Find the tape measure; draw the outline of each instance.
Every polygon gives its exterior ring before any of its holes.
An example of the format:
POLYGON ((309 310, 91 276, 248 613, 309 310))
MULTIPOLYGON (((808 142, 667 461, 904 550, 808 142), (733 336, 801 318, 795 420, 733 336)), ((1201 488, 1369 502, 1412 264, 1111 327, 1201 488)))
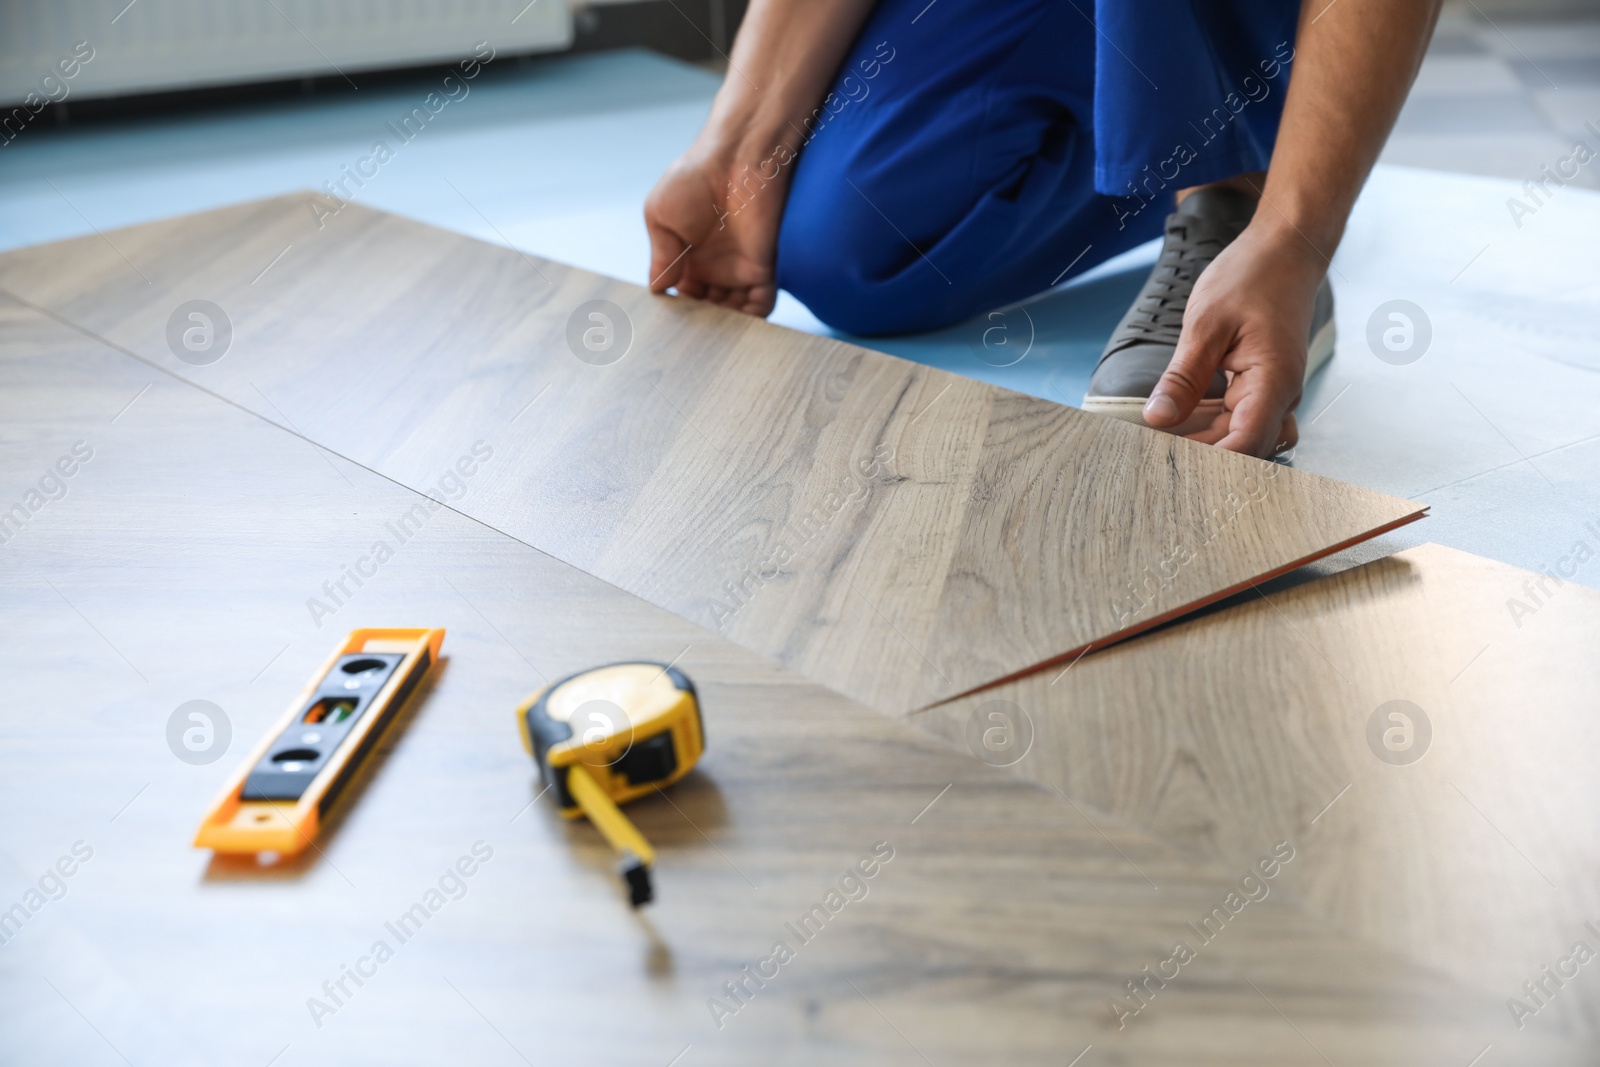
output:
POLYGON ((650 873, 655 851, 617 806, 682 779, 696 763, 704 748, 703 724, 695 688, 682 672, 659 662, 624 662, 577 672, 535 693, 516 710, 524 745, 537 762, 543 785, 554 792, 565 818, 587 816, 621 857, 621 871, 635 908, 654 899, 650 873))
POLYGON ((352 631, 231 779, 201 822, 194 844, 223 853, 274 853, 288 857, 308 847, 379 738, 438 657, 445 629, 363 629, 352 631))

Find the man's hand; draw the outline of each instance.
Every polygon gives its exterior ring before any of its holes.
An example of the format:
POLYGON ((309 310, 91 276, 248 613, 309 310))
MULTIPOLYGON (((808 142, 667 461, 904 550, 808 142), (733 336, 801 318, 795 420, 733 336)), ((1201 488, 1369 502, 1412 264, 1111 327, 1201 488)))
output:
POLYGON ((1298 441, 1292 412, 1301 395, 1309 325, 1318 284, 1341 237, 1352 206, 1384 142, 1419 67, 1439 9, 1439 0, 1342 0, 1337 5, 1310 0, 1302 4, 1295 57, 1277 139, 1256 214, 1248 227, 1200 276, 1189 299, 1175 356, 1143 412, 1152 426, 1174 426, 1193 409, 1217 366, 1231 373, 1222 415, 1193 438, 1266 458, 1298 441))
POLYGON ((692 147, 667 170, 646 199, 645 216, 651 244, 650 288, 659 294, 675 286, 680 294, 759 316, 769 315, 776 301, 776 248, 789 185, 808 121, 812 120, 847 51, 873 7, 875 0, 750 0, 729 58, 729 73, 713 102, 711 114, 692 147))
POLYGON ((1255 221, 1202 272, 1188 301, 1177 351, 1143 412, 1147 422, 1155 427, 1175 426, 1191 415, 1218 366, 1230 375, 1222 413, 1208 427, 1189 435, 1191 439, 1266 458, 1298 442, 1293 411, 1301 399, 1310 324, 1325 265, 1321 256, 1290 228, 1272 225, 1272 208, 1262 203, 1255 221))
POLYGON ((661 294, 674 285, 681 294, 761 317, 770 314, 776 301, 775 266, 777 239, 785 198, 783 185, 750 183, 743 199, 729 194, 730 168, 693 148, 667 170, 645 201, 645 218, 651 244, 650 290, 661 294))

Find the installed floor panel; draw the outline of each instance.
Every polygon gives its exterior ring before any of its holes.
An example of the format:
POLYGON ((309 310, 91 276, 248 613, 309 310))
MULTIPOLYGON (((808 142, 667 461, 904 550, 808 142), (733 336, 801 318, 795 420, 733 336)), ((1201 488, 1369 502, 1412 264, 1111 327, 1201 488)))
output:
MULTIPOLYGON (((1600 916, 1600 726, 1594 713, 1600 677, 1592 646, 1600 627, 1600 593, 1439 546, 1425 545, 1351 570, 1202 615, 1089 657, 1062 673, 1044 674, 914 717, 960 744, 993 712, 1031 726, 1032 750, 1007 757, 1014 769, 1152 833, 1197 858, 1240 863, 1267 837, 1318 836, 1287 882, 1299 899, 1337 924, 1528 1010, 1526 1032, 1600 1034, 1600 982, 1575 980, 1531 997, 1522 987, 1584 942, 1595 949, 1600 916)), ((1496 1048, 1501 1062, 1537 1062, 1516 1043, 1496 1048)))
POLYGON ((459 510, 893 715, 962 693, 1127 633, 1420 516, 1419 506, 685 300, 675 299, 350 204, 330 219, 307 197, 286 197, 0 256, 0 288, 411 488, 433 491, 459 510), (193 325, 175 309, 194 299, 213 302, 231 323, 230 345, 188 354, 178 336, 193 325), (440 478, 481 437, 504 457, 465 492, 440 478))
MULTIPOLYGON (((991 768, 445 508, 400 542, 389 527, 425 499, 216 398, 0 298, 0 472, 9 486, 38 482, 42 457, 77 453, 72 475, 3 547, 0 588, 10 609, 0 730, 0 806, 29 814, 4 823, 0 899, 16 903, 41 884, 51 897, 9 928, 0 961, 0 1021, 10 1059, 31 1064, 433 1064, 453 1062, 955 1064, 1460 1064, 1513 1038, 1539 1064, 1592 1063, 1593 1048, 1566 1037, 1514 1034, 1494 998, 1330 927, 1276 888, 1323 845, 1316 833, 1263 840, 1247 866, 1210 867, 991 768), (188 845, 202 812, 242 756, 348 628, 387 625, 447 626, 442 660, 314 852, 277 867, 218 860, 188 845), (597 662, 639 657, 677 662, 699 685, 710 747, 695 775, 629 810, 659 850, 657 903, 637 916, 622 901, 611 855, 590 826, 565 822, 541 797, 511 709, 542 681, 597 662), (218 703, 231 733, 210 763, 178 759, 166 736, 175 708, 194 698, 218 703), (394 554, 320 625, 304 609, 348 556, 389 540, 394 554), (1245 886, 1257 898, 1205 942, 1194 933, 1273 849, 1294 857, 1245 886), (876 848, 889 859, 829 904, 845 870, 876 848), (782 939, 795 953, 760 985, 745 977, 782 939), (802 941, 786 929, 816 904, 832 909, 820 933, 802 941), (1182 939, 1195 953, 1169 981, 1146 979, 1182 939), (385 926, 419 902, 433 911, 404 941, 385 926), (59 885, 39 878, 76 844, 79 860, 59 885), (443 873, 475 855, 474 875, 450 881, 443 873)), ((504 458, 497 447, 473 480, 504 458)))

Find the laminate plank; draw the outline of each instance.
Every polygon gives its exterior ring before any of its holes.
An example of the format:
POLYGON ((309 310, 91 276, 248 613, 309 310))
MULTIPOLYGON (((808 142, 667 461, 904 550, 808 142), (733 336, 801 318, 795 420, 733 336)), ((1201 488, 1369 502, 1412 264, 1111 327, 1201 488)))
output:
POLYGON ((1348 571, 1229 606, 1087 657, 1063 673, 1043 674, 915 716, 913 720, 959 743, 986 701, 1033 727, 1033 749, 1011 769, 1064 791, 1086 807, 1146 830, 1194 858, 1237 864, 1265 837, 1316 833, 1322 844, 1285 882, 1309 908, 1348 930, 1498 996, 1501 1015, 1558 1032, 1600 1033, 1600 983, 1545 978, 1581 942, 1600 950, 1600 725, 1594 716, 1600 673, 1592 645, 1600 626, 1600 593, 1560 581, 1556 572, 1593 552, 1600 536, 1593 527, 1545 576, 1435 545, 1425 545, 1348 571), (1527 993, 1525 981, 1545 982, 1544 992, 1527 993))
POLYGON ((351 204, 320 226, 308 196, 290 196, 0 255, 0 289, 414 489, 437 491, 441 473, 473 440, 488 440, 499 456, 451 506, 876 708, 899 715, 1134 631, 1421 514, 1421 506, 1084 413, 838 342, 624 284, 351 204), (219 361, 199 367, 178 358, 168 340, 169 320, 185 300, 212 300, 232 323, 231 347, 219 361), (591 300, 609 300, 626 318, 632 342, 621 360, 601 367, 579 359, 568 339, 590 324, 578 313, 591 300))
MULTIPOLYGON (((1110 1003, 1230 893, 1245 871, 1190 861, 1143 833, 1076 810, 1051 791, 1007 776, 698 626, 449 510, 439 509, 319 629, 303 602, 420 498, 277 427, 0 299, 0 488, 17 497, 81 439, 93 453, 0 550, 8 699, 0 709, 0 901, 8 905, 80 839, 94 853, 0 950, 0 1021, 9 1054, 24 1063, 368 1063, 501 1062, 979 1064, 1459 1064, 1512 1038, 1485 994, 1329 927, 1272 885, 1120 1029, 1110 1003), (390 624, 445 625, 444 659, 316 850, 281 868, 213 860, 187 843, 219 783, 347 628, 390 624), (540 798, 510 712, 544 678, 604 661, 643 656, 679 663, 701 688, 710 747, 698 771, 665 795, 629 807, 659 852, 657 903, 637 917, 621 901, 610 856, 593 828, 565 822, 540 798), (895 858, 719 1030, 706 1006, 880 840, 895 858), (466 886, 316 1025, 307 1007, 458 859, 480 841, 494 850, 466 886), (229 753, 210 765, 189 766, 167 750, 166 721, 182 701, 212 699, 233 723, 229 753)), ((1593 1062, 1592 1044, 1541 1032, 1517 1046, 1542 1065, 1593 1062)), ((1314 833, 1298 838, 1286 874, 1325 845, 1314 833)))

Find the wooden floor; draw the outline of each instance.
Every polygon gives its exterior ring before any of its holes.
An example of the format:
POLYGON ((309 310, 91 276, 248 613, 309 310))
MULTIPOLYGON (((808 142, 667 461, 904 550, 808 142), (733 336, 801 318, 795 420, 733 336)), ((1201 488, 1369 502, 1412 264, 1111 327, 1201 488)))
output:
MULTIPOLYGON (((9 1057, 28 1064, 679 1063, 1397 1064, 1535 1063, 1590 1064, 1596 1047, 1556 1030, 1508 1025, 1503 997, 1339 926, 1298 898, 1360 807, 1232 836, 1233 851, 1196 859, 1091 806, 978 761, 622 590, 449 510, 440 509, 319 629, 304 604, 418 502, 416 494, 3 298, 0 302, 0 477, 25 487, 82 441, 65 496, 46 503, 0 551, 9 622, 0 781, 8 905, 78 841, 93 854, 0 950, 0 1023, 9 1057), (348 628, 388 624, 446 626, 445 659, 318 852, 281 869, 215 861, 187 844, 214 789, 348 628), (597 662, 640 656, 677 661, 702 688, 710 747, 699 771, 669 792, 630 809, 660 851, 657 904, 637 917, 622 902, 605 848, 589 827, 565 823, 540 799, 510 709, 543 680, 597 662), (174 759, 163 736, 173 708, 195 698, 216 701, 233 724, 230 754, 204 767, 174 759), (809 943, 786 930, 875 847, 894 855, 809 943), (493 854, 405 944, 385 929, 475 847, 493 854), (796 957, 717 1026, 708 1004, 783 939, 796 957), (396 953, 316 1024, 307 1005, 383 939, 396 953), (1144 976, 1167 966, 1180 939, 1194 954, 1164 986, 1144 976), (1221 925, 1213 916, 1243 894, 1260 897, 1221 925), (1251 873, 1275 852, 1289 858, 1268 881, 1251 873)), ((1404 872, 1383 892, 1359 877, 1349 887, 1375 909, 1427 887, 1404 872)), ((1068 678, 1113 656, 1087 657, 1068 678)))
POLYGON ((915 717, 958 743, 988 701, 1022 709, 1033 728, 1033 748, 1011 768, 1162 839, 1190 857, 1235 865, 1247 861, 1267 838, 1317 838, 1284 882, 1306 906, 1336 925, 1503 998, 1517 997, 1540 1011, 1527 1025, 1600 1038, 1600 980, 1549 985, 1547 1006, 1522 991, 1581 942, 1600 948, 1600 720, 1595 716, 1600 670, 1593 648, 1600 625, 1600 592, 1437 546, 1426 545, 1323 579, 1260 595, 1088 657, 1065 672, 1048 672, 915 717))
POLYGON ((1507 616, 1534 576, 1431 546, 1314 582, 1262 579, 1420 513, 1409 503, 1124 426, 832 341, 798 335, 351 206, 320 231, 303 198, 287 198, 0 256, 0 504, 26 514, 0 547, 9 703, 0 721, 0 910, 39 887, 49 898, 0 947, 0 1032, 19 1063, 696 1063, 1391 1064, 1595 1063, 1600 1040, 1592 976, 1546 979, 1598 925, 1594 593, 1545 583, 1531 615, 1507 616), (214 790, 347 630, 372 625, 447 626, 444 659, 317 852, 276 868, 214 860, 187 845, 214 790), (629 809, 660 852, 657 905, 630 913, 598 835, 558 818, 538 789, 510 712, 531 689, 573 670, 629 657, 676 662, 702 689, 710 749, 695 775, 629 809), (365 984, 325 992, 474 847, 493 854, 365 984), (168 750, 168 718, 189 699, 214 700, 232 724, 228 755, 195 767, 168 750), (215 363, 179 361, 166 339, 174 310, 198 298, 225 308, 233 342, 215 363), (632 341, 616 363, 567 345, 573 312, 594 299, 622 308, 632 341), (893 857, 808 941, 788 930, 874 848, 893 857), (1383 745, 1393 699, 1427 710, 1426 756, 1383 745), (1089 656, 1081 650, 1258 583, 1264 591, 1089 656), (728 993, 782 939, 795 953, 765 985, 728 993), (93 854, 64 882, 40 877, 78 843, 93 854), (1009 755, 987 742, 1026 721, 1028 742, 1009 755), (352 585, 347 573, 388 546, 375 575, 352 585))
POLYGON ((320 221, 306 196, 291 196, 0 255, 0 289, 408 487, 437 493, 439 476, 477 439, 497 453, 452 507, 876 708, 900 714, 1062 658, 1421 515, 1422 506, 1129 426, 890 357, 638 288, 354 205, 320 221), (169 351, 169 320, 182 303, 212 300, 232 321, 231 349, 216 363, 194 366, 169 351), (592 301, 608 301, 618 316, 607 352, 576 354, 592 301))

